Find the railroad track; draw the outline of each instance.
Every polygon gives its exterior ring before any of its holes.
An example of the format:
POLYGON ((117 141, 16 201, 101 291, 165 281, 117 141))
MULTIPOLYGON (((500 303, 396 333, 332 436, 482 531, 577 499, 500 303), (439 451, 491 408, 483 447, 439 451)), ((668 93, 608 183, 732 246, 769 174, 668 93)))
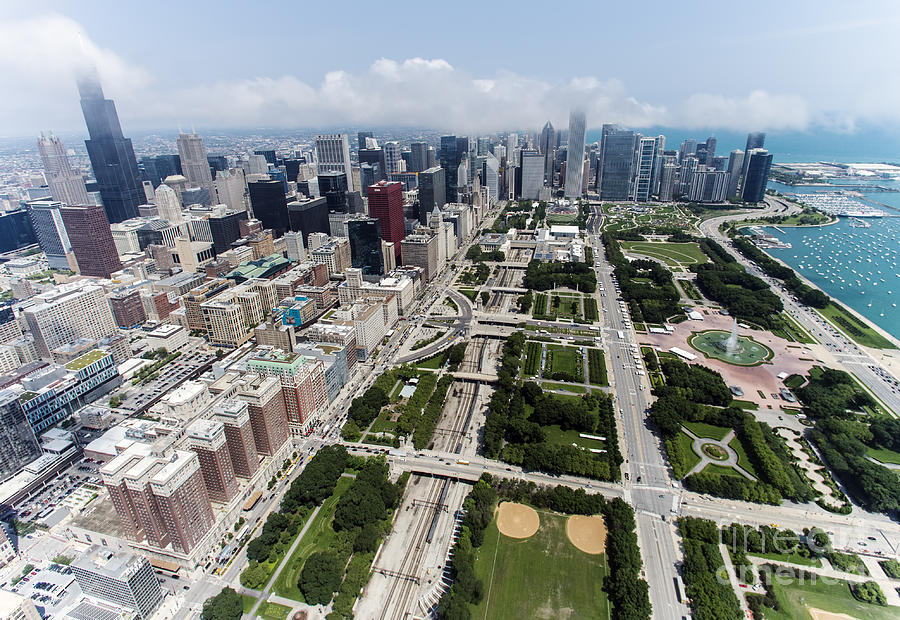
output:
POLYGON ((421 511, 413 525, 413 537, 399 567, 392 576, 388 576, 388 587, 386 601, 379 616, 379 620, 402 620, 409 616, 414 603, 414 597, 420 584, 418 572, 428 545, 428 538, 434 517, 434 509, 426 506, 435 504, 440 498, 448 481, 436 479, 420 478, 429 487, 426 492, 426 505, 421 506, 421 511))

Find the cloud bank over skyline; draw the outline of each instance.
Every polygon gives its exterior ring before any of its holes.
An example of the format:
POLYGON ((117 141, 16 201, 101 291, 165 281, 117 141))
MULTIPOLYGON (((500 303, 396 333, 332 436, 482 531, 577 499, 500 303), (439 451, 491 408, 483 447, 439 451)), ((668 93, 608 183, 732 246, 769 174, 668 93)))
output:
POLYGON ((7 96, 0 100, 0 133, 11 136, 31 135, 42 129, 77 132, 84 129, 74 77, 87 68, 96 67, 108 97, 115 98, 122 123, 129 129, 158 129, 195 126, 211 128, 369 126, 375 127, 402 126, 464 132, 479 132, 538 127, 548 120, 564 128, 570 107, 579 106, 586 110, 589 128, 612 122, 635 128, 656 126, 696 129, 791 131, 815 127, 835 131, 852 131, 857 121, 896 122, 900 113, 896 106, 861 100, 857 110, 828 110, 822 103, 792 92, 770 92, 761 88, 741 93, 719 93, 713 88, 665 103, 662 96, 639 98, 629 93, 621 79, 570 75, 551 81, 504 70, 474 75, 440 58, 374 59, 368 67, 357 71, 332 68, 317 82, 288 74, 266 75, 264 63, 257 77, 205 80, 202 71, 188 71, 180 67, 161 76, 92 40, 77 21, 58 14, 0 21, 0 71, 5 77, 7 96))

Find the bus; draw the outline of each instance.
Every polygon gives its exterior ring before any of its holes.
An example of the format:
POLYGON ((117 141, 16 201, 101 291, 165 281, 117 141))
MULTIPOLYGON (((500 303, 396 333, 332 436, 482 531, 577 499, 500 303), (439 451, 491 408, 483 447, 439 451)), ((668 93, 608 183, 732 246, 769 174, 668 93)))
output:
POLYGON ((260 499, 262 494, 263 493, 260 490, 254 491, 244 504, 243 509, 245 511, 249 511, 253 509, 260 499))
POLYGON ((617 333, 618 339, 624 339, 624 332, 621 330, 617 331, 617 333))
POLYGON ((471 463, 467 460, 461 459, 457 459, 457 464, 464 465, 468 465, 471 463))

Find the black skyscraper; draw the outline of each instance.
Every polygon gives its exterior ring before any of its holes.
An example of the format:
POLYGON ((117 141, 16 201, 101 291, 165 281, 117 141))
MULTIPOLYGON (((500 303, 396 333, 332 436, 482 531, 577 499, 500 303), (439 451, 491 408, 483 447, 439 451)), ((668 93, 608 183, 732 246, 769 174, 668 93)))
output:
POLYGON ((764 148, 764 144, 766 135, 764 132, 752 132, 747 134, 748 135, 744 152, 749 153, 750 149, 757 148, 764 148))
POLYGON ((412 142, 410 146, 411 149, 408 170, 411 172, 420 172, 426 170, 428 167, 428 145, 424 142, 412 142))
POLYGON ((745 202, 752 203, 756 203, 760 202, 764 199, 766 186, 769 172, 772 162, 773 156, 764 150, 757 150, 750 155, 746 174, 742 190, 742 197, 745 202))
MULTIPOLYGON (((360 149, 358 153, 360 164, 368 164, 378 168, 374 171, 375 181, 386 180, 386 164, 384 152, 381 148, 376 149, 360 149)), ((362 187, 368 187, 364 183, 362 187)))
POLYGON ((36 240, 29 214, 25 209, 7 212, 0 215, 0 252, 10 252, 32 244, 36 243, 36 240))
POLYGON ((361 150, 367 148, 366 138, 374 138, 373 132, 369 131, 358 131, 358 148, 361 150))
POLYGON ((280 238, 289 228, 287 205, 284 189, 284 184, 278 180, 262 180, 248 183, 250 200, 254 216, 261 221, 265 229, 272 229, 274 238, 280 238))
POLYGON ((264 156, 268 164, 276 165, 276 154, 275 150, 262 149, 253 150, 255 155, 260 155, 264 156))
POLYGON ((363 269, 363 275, 384 275, 384 264, 381 246, 382 241, 379 220, 375 218, 347 221, 351 250, 351 257, 352 267, 363 269))
POLYGON ((458 141, 456 136, 453 135, 449 136, 442 136, 440 146, 440 167, 444 169, 445 173, 445 197, 448 202, 457 202, 457 197, 456 183, 458 167, 460 163, 460 154, 457 149, 458 147, 458 141))
POLYGON ((429 216, 436 206, 440 208, 446 204, 446 194, 445 171, 442 167, 435 167, 418 173, 419 187, 419 220, 421 224, 427 225, 429 216))
POLYGON ((240 221, 247 219, 247 211, 235 211, 209 217, 208 221, 216 255, 226 252, 230 249, 231 243, 240 238, 240 221))
POLYGON ((291 231, 301 232, 304 243, 308 243, 308 235, 313 232, 322 232, 330 235, 330 224, 326 199, 321 197, 311 200, 290 202, 287 207, 291 231))
POLYGON ((86 77, 78 81, 82 110, 90 137, 85 143, 109 222, 115 223, 138 216, 138 206, 146 201, 141 178, 130 138, 124 138, 113 100, 104 99, 102 88, 95 77, 86 77))
POLYGON ((318 174, 319 195, 326 198, 329 211, 347 213, 348 212, 347 195, 347 182, 346 175, 341 172, 323 172, 318 174))

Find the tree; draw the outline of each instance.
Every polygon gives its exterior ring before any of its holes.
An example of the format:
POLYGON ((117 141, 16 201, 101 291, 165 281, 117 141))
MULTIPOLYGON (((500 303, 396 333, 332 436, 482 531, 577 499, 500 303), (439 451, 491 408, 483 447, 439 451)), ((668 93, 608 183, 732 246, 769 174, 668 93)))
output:
POLYGON ((203 606, 201 616, 204 620, 240 620, 243 614, 242 597, 233 589, 229 587, 225 587, 217 595, 206 600, 203 606))
POLYGON ((353 550, 356 552, 366 553, 375 551, 377 549, 379 540, 379 532, 375 524, 370 523, 362 527, 357 534, 354 540, 353 550))
POLYGON ((481 297, 482 304, 486 306, 489 300, 490 296, 490 294, 486 291, 482 291, 480 294, 480 299, 481 297))
POLYGON ((329 605, 334 593, 339 589, 342 580, 344 565, 340 558, 332 552, 323 551, 314 553, 307 559, 298 581, 298 586, 308 603, 314 605, 329 605))
POLYGON ((110 398, 109 403, 108 403, 110 408, 117 408, 120 406, 121 402, 121 398, 118 396, 114 396, 110 398))

